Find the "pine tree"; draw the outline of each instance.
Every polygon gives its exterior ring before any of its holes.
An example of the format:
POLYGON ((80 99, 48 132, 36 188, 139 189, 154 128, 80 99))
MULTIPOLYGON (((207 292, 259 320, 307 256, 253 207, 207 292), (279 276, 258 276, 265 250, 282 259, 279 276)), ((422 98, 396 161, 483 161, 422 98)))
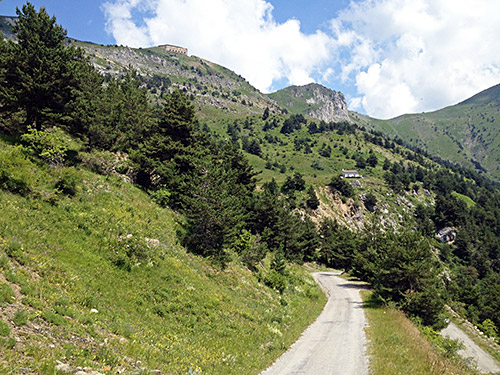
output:
POLYGON ((0 105, 4 112, 12 114, 21 111, 25 119, 23 129, 18 129, 18 133, 23 133, 29 125, 34 125, 37 130, 41 130, 45 123, 51 125, 62 122, 67 123, 71 114, 69 110, 69 105, 78 93, 75 74, 86 61, 81 50, 66 45, 66 32, 61 26, 57 25, 55 17, 50 17, 43 7, 38 13, 32 4, 28 3, 22 7, 22 11, 17 9, 18 20, 12 29, 17 38, 17 42, 9 41, 2 47, 0 61, 0 105))
POLYGON ((307 191, 308 197, 306 201, 307 208, 308 207, 314 210, 318 208, 320 203, 320 202, 317 196, 313 187, 311 185, 307 191))

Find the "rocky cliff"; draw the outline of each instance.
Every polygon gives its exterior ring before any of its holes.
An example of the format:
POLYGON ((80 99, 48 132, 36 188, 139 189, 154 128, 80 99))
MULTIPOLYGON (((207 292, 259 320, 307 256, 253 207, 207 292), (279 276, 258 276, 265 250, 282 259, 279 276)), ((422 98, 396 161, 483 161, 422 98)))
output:
POLYGON ((298 113, 312 117, 327 122, 349 121, 349 116, 347 106, 344 95, 340 92, 333 91, 321 85, 313 83, 303 86, 291 86, 270 95, 281 107, 292 113, 298 113))

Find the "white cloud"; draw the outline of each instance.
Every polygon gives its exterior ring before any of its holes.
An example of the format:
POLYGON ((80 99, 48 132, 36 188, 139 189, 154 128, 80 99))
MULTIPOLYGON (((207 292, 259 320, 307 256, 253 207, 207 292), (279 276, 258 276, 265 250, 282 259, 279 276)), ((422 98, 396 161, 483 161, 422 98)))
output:
POLYGON ((362 105, 367 114, 380 118, 390 118, 404 113, 434 110, 457 102, 500 82, 500 47, 498 15, 500 11, 500 3, 496 0, 484 0, 477 2, 462 0, 363 0, 352 4, 332 22, 332 31, 337 41, 343 45, 344 52, 341 59, 343 81, 354 81, 358 92, 357 105, 360 97, 362 105))
POLYGON ((332 39, 321 31, 308 35, 301 32, 299 20, 292 20, 279 24, 272 17, 273 6, 264 0, 117 0, 103 5, 108 22, 108 30, 114 37, 118 43, 135 47, 171 43, 189 48, 190 54, 194 54, 224 65, 236 71, 261 90, 268 91, 277 80, 287 79, 290 84, 305 84, 314 81, 313 74, 330 59, 330 46, 332 39), (137 21, 137 16, 148 12, 153 15, 137 21))
POLYGON ((325 83, 333 89, 344 91, 352 108, 379 118, 389 118, 405 113, 435 110, 456 103, 500 82, 500 24, 498 20, 500 2, 495 0, 353 0, 332 22, 329 32, 302 33, 299 20, 292 19, 280 24, 273 19, 271 0, 109 0, 103 6, 108 22, 108 30, 120 45, 143 46, 169 43, 187 47, 191 53, 221 64, 244 76, 254 87, 266 92, 279 84, 305 84, 315 80, 325 83))

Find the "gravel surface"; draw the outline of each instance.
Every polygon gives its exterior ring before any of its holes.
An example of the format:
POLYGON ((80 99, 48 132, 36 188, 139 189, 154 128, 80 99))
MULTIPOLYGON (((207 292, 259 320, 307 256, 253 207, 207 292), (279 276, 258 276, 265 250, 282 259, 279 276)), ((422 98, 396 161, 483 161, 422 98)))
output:
POLYGON ((333 375, 337 374, 348 375, 368 375, 368 360, 366 353, 367 342, 364 330, 367 324, 359 291, 363 286, 358 283, 347 281, 330 272, 314 273, 314 277, 320 284, 329 298, 324 310, 315 322, 305 331, 301 337, 284 355, 280 357, 274 365, 264 371, 260 375, 281 375, 302 374, 321 375, 326 374, 333 375))
POLYGON ((477 365, 477 369, 483 373, 489 373, 500 374, 500 368, 499 366, 490 355, 480 348, 473 340, 469 338, 465 332, 461 330, 458 326, 451 322, 450 322, 448 326, 441 331, 441 335, 445 337, 447 336, 452 339, 456 340, 457 339, 464 343, 465 349, 459 350, 460 355, 465 358, 472 358, 473 362, 477 365))

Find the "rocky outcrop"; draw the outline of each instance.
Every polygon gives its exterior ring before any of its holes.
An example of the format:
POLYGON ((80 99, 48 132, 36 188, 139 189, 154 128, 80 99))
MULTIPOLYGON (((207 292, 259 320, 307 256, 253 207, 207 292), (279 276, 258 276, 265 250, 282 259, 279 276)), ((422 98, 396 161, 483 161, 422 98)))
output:
POLYGON ((451 242, 455 240, 457 234, 457 230, 454 228, 448 227, 444 227, 446 228, 441 229, 436 235, 437 240, 441 243, 446 243, 451 242))
POLYGON ((308 103, 319 105, 319 108, 312 110, 308 113, 309 116, 328 122, 349 121, 348 110, 344 95, 340 92, 333 91, 319 85, 314 85, 312 89, 313 93, 313 97, 306 102, 308 103))
POLYGON ((349 115, 346 101, 344 95, 340 92, 331 90, 321 85, 313 83, 303 86, 292 86, 279 91, 270 95, 274 99, 278 102, 278 104, 292 113, 300 112, 305 115, 327 122, 332 122, 349 121, 349 115), (304 105, 308 107, 304 110, 302 109, 304 105))

